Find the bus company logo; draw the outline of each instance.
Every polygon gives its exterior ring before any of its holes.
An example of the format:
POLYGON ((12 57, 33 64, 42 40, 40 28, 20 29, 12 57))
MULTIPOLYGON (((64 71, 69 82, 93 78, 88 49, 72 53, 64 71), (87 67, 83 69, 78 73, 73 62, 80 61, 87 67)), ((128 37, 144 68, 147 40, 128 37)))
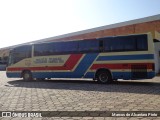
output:
POLYGON ((31 65, 31 61, 30 60, 26 60, 25 63, 26 66, 30 66, 31 65))
POLYGON ((34 60, 34 63, 37 64, 45 64, 50 63, 48 64, 53 63, 64 63, 64 60, 60 57, 56 58, 38 58, 34 60))

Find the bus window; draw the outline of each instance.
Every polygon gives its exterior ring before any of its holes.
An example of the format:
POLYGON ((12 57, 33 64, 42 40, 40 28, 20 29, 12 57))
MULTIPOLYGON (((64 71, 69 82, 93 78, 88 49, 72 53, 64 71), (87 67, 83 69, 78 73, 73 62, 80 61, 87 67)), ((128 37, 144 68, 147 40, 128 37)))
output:
POLYGON ((58 54, 64 54, 70 52, 76 52, 78 47, 78 43, 74 41, 69 41, 71 42, 58 42, 48 43, 42 44, 38 44, 34 46, 34 56, 44 56, 58 54))
POLYGON ((26 58, 30 58, 31 56, 31 46, 22 46, 24 47, 19 47, 13 50, 12 55, 10 55, 15 57, 12 57, 12 63, 16 63, 20 61, 21 60, 25 59, 26 58))
POLYGON ((102 52, 103 52, 104 47, 103 43, 104 45, 103 40, 100 40, 99 43, 99 51, 102 52))
POLYGON ((101 51, 110 51, 110 45, 112 37, 107 37, 103 38, 99 38, 100 42, 99 44, 101 49, 103 50, 101 51))
POLYGON ((34 56, 45 56, 54 54, 55 49, 54 44, 55 43, 45 43, 43 44, 35 44, 34 47, 34 56))
POLYGON ((129 51, 135 51, 146 50, 148 49, 147 40, 147 35, 140 35, 134 36, 134 35, 132 36, 121 36, 110 38, 103 38, 104 40, 105 45, 104 43, 104 45, 105 51, 110 52, 114 52, 129 51))
POLYGON ((78 42, 76 41, 70 41, 68 42, 59 42, 55 43, 55 52, 58 53, 64 54, 70 52, 77 52, 78 50, 78 42))
POLYGON ((148 35, 142 35, 140 36, 136 36, 137 42, 137 50, 148 50, 147 36, 148 35))
POLYGON ((93 40, 87 40, 79 41, 79 52, 95 52, 99 51, 99 40, 95 40, 97 39, 93 40))
POLYGON ((121 45, 123 44, 123 39, 116 38, 112 37, 114 38, 105 38, 104 41, 104 45, 105 51, 109 52, 116 51, 121 51, 125 48, 121 45))

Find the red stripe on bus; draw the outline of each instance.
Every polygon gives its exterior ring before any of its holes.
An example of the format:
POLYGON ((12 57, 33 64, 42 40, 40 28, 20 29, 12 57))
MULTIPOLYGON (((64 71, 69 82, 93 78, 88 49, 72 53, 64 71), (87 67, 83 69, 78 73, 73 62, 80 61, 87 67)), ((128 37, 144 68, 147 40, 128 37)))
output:
POLYGON ((84 54, 74 54, 70 56, 68 60, 67 60, 65 64, 67 68, 71 70, 71 69, 75 68, 74 67, 78 62, 82 56, 84 54))
POLYGON ((147 65, 147 69, 152 69, 153 67, 153 63, 127 63, 121 64, 123 63, 119 64, 93 64, 90 69, 92 70, 96 70, 100 68, 116 69, 131 69, 131 65, 139 65, 139 66, 143 65, 147 65))
POLYGON ((82 54, 74 54, 70 56, 63 66, 55 66, 41 67, 17 67, 7 68, 7 71, 21 71, 25 69, 32 70, 72 70, 74 67, 78 62, 82 56, 82 54))

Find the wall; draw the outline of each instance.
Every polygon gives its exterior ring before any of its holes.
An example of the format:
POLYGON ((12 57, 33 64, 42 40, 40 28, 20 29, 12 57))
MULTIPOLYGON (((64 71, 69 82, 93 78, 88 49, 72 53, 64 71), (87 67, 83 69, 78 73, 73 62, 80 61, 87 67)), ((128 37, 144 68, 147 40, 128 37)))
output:
POLYGON ((84 34, 74 36, 63 38, 58 39, 54 39, 54 41, 65 40, 79 40, 84 39, 97 38, 107 36, 125 35, 132 34, 144 33, 158 31, 156 32, 160 32, 160 20, 157 20, 155 21, 142 23, 130 25, 116 28, 109 29, 103 30, 98 31, 84 34))

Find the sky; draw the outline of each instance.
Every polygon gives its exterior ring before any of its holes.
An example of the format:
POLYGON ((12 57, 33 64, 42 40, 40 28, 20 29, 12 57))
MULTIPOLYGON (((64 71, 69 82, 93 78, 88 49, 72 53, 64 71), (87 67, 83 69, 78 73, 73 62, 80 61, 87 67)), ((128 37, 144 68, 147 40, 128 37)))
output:
POLYGON ((150 16, 160 14, 160 0, 0 0, 0 48, 6 47, 23 43, 42 39, 56 36, 64 34, 83 30, 102 26, 121 22, 150 16))

